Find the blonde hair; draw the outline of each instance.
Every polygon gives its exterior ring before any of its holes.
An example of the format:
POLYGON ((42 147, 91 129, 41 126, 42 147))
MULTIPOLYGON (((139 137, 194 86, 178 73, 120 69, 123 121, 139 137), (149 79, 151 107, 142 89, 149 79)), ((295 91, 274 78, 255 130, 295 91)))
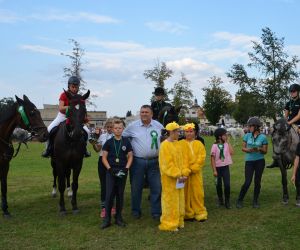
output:
POLYGON ((114 121, 114 119, 112 118, 108 118, 106 121, 104 126, 105 128, 109 125, 113 125, 114 121))

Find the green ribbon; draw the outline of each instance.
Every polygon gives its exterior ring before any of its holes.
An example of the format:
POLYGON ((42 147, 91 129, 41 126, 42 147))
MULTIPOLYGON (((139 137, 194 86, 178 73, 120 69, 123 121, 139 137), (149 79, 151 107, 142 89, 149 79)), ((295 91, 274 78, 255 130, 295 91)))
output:
POLYGON ((24 123, 28 128, 30 124, 30 123, 28 118, 26 114, 23 106, 19 106, 18 111, 19 112, 24 123))
POLYGON ((157 137, 158 139, 158 135, 157 131, 153 130, 150 132, 151 138, 152 136, 151 149, 155 148, 154 147, 154 145, 157 151, 158 148, 158 142, 157 137))
POLYGON ((223 162, 225 158, 224 153, 224 144, 218 144, 218 147, 220 151, 220 158, 223 162))
POLYGON ((69 118, 69 107, 67 107, 66 110, 65 114, 66 118, 69 118))

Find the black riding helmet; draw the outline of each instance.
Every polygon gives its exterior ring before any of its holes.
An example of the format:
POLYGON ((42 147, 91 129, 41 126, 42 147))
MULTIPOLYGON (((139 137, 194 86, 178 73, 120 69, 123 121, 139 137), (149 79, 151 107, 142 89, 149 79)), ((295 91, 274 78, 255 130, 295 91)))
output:
POLYGON ((163 88, 162 87, 158 87, 156 88, 155 89, 154 93, 156 96, 165 95, 165 92, 163 88))
POLYGON ((298 84, 292 84, 291 86, 290 84, 289 91, 290 92, 295 92, 295 91, 299 92, 300 90, 300 85, 298 84))
POLYGON ((260 121, 258 117, 250 117, 247 122, 247 125, 250 126, 252 125, 256 127, 257 128, 261 127, 262 126, 262 122, 260 121))
POLYGON ((214 133, 214 135, 217 141, 219 138, 220 137, 226 134, 227 132, 227 130, 223 128, 217 128, 214 133))
POLYGON ((80 84, 80 79, 76 76, 71 76, 68 80, 68 87, 70 84, 77 85, 79 86, 80 84))

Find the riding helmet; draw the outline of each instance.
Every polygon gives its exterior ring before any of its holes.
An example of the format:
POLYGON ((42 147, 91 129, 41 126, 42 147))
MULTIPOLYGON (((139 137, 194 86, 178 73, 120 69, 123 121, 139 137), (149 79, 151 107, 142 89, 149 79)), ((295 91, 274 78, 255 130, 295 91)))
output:
POLYGON ((75 85, 80 85, 80 79, 76 76, 71 76, 68 80, 68 85, 72 84, 75 85))
POLYGON ((157 96, 165 95, 165 92, 163 88, 162 87, 159 87, 155 88, 154 94, 157 96))
POLYGON ((247 122, 248 127, 249 126, 253 125, 259 127, 263 126, 262 125, 262 122, 260 121, 258 117, 250 117, 247 122))
POLYGON ((295 92, 295 91, 299 92, 300 90, 300 85, 298 84, 292 84, 289 88, 289 92, 295 92))
POLYGON ((226 134, 227 132, 227 130, 223 128, 218 128, 214 131, 214 135, 217 141, 219 138, 220 137, 226 134))

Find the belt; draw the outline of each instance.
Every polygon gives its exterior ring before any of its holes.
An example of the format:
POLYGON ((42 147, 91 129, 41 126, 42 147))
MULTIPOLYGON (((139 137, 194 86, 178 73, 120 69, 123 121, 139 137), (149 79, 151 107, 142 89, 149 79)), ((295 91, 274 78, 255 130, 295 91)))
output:
POLYGON ((158 159, 158 156, 152 157, 140 157, 134 156, 134 158, 145 160, 154 160, 158 159))

